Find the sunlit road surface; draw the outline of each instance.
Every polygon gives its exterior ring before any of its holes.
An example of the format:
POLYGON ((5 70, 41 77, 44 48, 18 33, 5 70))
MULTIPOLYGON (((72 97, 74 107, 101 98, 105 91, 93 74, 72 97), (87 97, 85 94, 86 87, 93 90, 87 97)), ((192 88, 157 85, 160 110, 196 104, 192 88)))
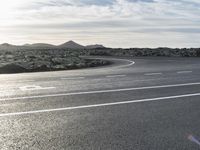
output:
POLYGON ((120 150, 124 149, 145 150, 187 150, 200 149, 198 142, 200 139, 200 58, 161 58, 103 58, 114 61, 113 65, 104 67, 67 71, 35 73, 6 75, 0 75, 0 149, 5 149, 9 150, 16 149, 49 149, 61 150, 70 149, 83 149, 90 150, 107 149, 120 150))

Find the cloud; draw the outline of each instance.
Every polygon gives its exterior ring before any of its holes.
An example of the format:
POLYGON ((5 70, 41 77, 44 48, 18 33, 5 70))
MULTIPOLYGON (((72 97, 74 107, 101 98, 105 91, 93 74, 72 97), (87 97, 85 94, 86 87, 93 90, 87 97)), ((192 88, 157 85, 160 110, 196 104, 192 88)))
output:
POLYGON ((26 40, 31 41, 40 42, 42 36, 44 41, 54 43, 58 42, 58 40, 65 41, 70 39, 74 40, 76 39, 81 42, 86 42, 88 41, 106 44, 115 47, 123 45, 116 42, 115 41, 119 39, 125 42, 123 47, 132 46, 154 46, 168 43, 168 46, 172 46, 176 45, 180 47, 183 46, 200 46, 199 42, 192 41, 190 40, 199 37, 198 33, 200 33, 200 0, 15 0, 15 5, 11 8, 1 13, 5 15, 0 15, 1 22, 0 27, 1 31, 0 40, 4 42, 4 39, 10 39, 10 41, 24 41, 26 44, 26 40), (45 35, 49 35, 45 39, 45 35), (54 38, 48 38, 52 36, 54 38))
POLYGON ((36 9, 34 8, 52 7, 57 7, 74 6, 88 6, 92 5, 101 6, 105 6, 114 4, 117 1, 113 0, 33 0, 29 1, 29 3, 31 5, 27 5, 23 8, 28 8, 28 9, 32 8, 36 9))
POLYGON ((156 2, 153 0, 126 0, 129 2, 135 2, 133 3, 138 2, 156 2))

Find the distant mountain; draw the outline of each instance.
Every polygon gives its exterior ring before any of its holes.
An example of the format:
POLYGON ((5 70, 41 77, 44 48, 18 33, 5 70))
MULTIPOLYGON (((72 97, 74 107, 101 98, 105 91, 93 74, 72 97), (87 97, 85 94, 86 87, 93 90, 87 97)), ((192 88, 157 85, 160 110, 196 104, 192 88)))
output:
POLYGON ((69 41, 65 43, 58 46, 59 48, 63 48, 74 49, 84 49, 85 47, 73 41, 69 41))
POLYGON ((12 45, 8 43, 2 43, 4 44, 0 44, 0 47, 15 47, 17 45, 12 45))
POLYGON ((4 44, 0 44, 0 50, 5 50, 16 49, 20 46, 13 45, 6 43, 2 43, 4 44))
POLYGON ((15 46, 7 43, 4 43, 0 45, 1 46, 7 47, 11 46, 15 46))
POLYGON ((102 45, 97 44, 93 45, 88 45, 84 47, 87 49, 93 49, 102 48, 106 48, 102 45))
POLYGON ((12 45, 7 43, 1 44, 0 45, 0 50, 17 50, 22 49, 20 50, 32 49, 30 50, 39 49, 52 49, 56 48, 60 49, 58 48, 74 49, 91 49, 102 48, 106 48, 102 45, 97 44, 95 45, 90 45, 84 46, 77 43, 73 41, 69 41, 67 42, 57 46, 51 44, 43 43, 28 44, 20 45, 21 46, 16 45, 12 45))
POLYGON ((76 49, 91 49, 102 48, 106 48, 102 45, 98 44, 94 45, 90 45, 84 46, 77 43, 73 41, 69 41, 65 43, 58 46, 59 47, 63 48, 76 49))
POLYGON ((23 45, 23 46, 35 48, 51 48, 55 47, 55 45, 43 43, 36 43, 34 44, 27 44, 23 45))

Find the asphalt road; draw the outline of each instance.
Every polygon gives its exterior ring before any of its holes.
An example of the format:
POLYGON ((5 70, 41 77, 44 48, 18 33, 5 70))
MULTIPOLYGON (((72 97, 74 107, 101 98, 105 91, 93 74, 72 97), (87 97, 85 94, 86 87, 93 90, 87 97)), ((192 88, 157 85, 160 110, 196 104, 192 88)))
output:
POLYGON ((105 150, 109 149, 118 150, 126 149, 141 150, 200 150, 200 58, 169 58, 165 57, 151 58, 102 58, 112 60, 114 64, 104 67, 77 70, 52 72, 35 73, 4 75, 0 75, 0 149, 10 150, 15 149, 46 150, 66 150, 71 149, 98 150, 100 149, 105 150))

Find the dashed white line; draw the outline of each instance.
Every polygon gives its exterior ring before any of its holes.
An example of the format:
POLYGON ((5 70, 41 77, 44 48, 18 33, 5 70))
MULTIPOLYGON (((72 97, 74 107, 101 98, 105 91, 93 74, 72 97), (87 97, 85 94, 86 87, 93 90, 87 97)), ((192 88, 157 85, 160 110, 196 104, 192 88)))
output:
POLYGON ((125 77, 127 75, 110 75, 105 77, 110 78, 121 77, 125 77))
POLYGON ((34 82, 36 80, 20 80, 22 81, 17 81, 18 83, 29 82, 34 82))
MULTIPOLYGON (((5 81, 5 83, 20 83, 31 82, 35 82, 35 80, 20 80, 18 81, 5 81)), ((3 80, 3 82, 4 82, 4 81, 3 80)))
POLYGON ((57 88, 55 87, 43 87, 36 85, 31 85, 27 86, 23 86, 18 88, 22 91, 28 91, 41 90, 48 90, 57 88))
POLYGON ((181 74, 192 73, 192 71, 179 71, 176 73, 181 74))
MULTIPOLYGON (((125 101, 109 103, 96 104, 90 105, 86 105, 70 107, 60 108, 50 109, 38 110, 22 112, 6 113, 0 114, 0 117, 13 116, 22 115, 33 114, 49 112, 64 111, 68 110, 72 110, 88 108, 103 107, 107 106, 111 106, 127 104, 138 103, 145 102, 156 101, 168 99, 172 99, 188 97, 200 96, 200 93, 195 93, 191 94, 188 94, 172 96, 163 97, 153 98, 144 99, 136 100, 125 101)), ((180 99, 178 100, 182 100, 184 99, 180 99)))
POLYGON ((72 80, 81 79, 85 79, 85 77, 70 77, 68 78, 61 78, 61 80, 72 80))
POLYGON ((91 94, 106 93, 115 92, 130 91, 137 90, 154 89, 164 88, 175 87, 187 86, 196 85, 200 85, 200 82, 196 82, 198 83, 186 83, 182 84, 166 85, 154 86, 142 87, 128 88, 120 89, 104 90, 93 91, 79 92, 68 93, 56 94, 43 95, 29 96, 22 97, 6 98, 1 98, 0 101, 18 100, 28 99, 41 98, 52 97, 67 96, 80 95, 91 94))
POLYGON ((138 82, 149 81, 153 81, 163 79, 168 79, 166 78, 158 78, 160 79, 155 78, 153 79, 149 79, 137 80, 133 80, 134 82, 138 82))
POLYGON ((169 61, 175 61, 173 60, 166 60, 169 61))
POLYGON ((160 73, 147 73, 143 75, 149 76, 158 75, 162 75, 162 73, 158 72, 160 73))

